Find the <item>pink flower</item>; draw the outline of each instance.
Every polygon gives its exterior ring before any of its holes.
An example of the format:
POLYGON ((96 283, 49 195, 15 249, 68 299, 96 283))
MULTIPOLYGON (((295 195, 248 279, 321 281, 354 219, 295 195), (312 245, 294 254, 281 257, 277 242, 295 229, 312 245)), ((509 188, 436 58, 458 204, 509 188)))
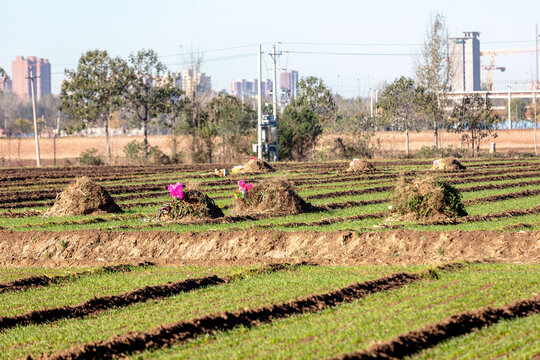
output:
POLYGON ((254 160, 258 158, 256 157, 250 157, 250 160, 254 160))
POLYGON ((182 199, 183 197, 183 189, 182 191, 183 186, 181 182, 177 182, 176 184, 171 184, 168 186, 168 190, 172 197, 177 197, 175 198, 182 199))
POLYGON ((245 195, 245 193, 253 187, 253 184, 251 183, 247 184, 242 180, 241 179, 238 183, 239 189, 243 196, 245 195))

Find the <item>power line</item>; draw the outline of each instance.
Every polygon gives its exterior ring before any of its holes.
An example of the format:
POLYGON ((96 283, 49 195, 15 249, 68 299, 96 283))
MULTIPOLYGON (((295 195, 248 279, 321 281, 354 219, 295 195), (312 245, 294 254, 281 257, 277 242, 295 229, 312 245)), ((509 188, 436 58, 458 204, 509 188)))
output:
POLYGON ((333 55, 356 56, 410 56, 421 55, 418 53, 371 53, 361 52, 363 53, 357 52, 339 52, 305 51, 291 51, 283 50, 283 52, 294 54, 300 54, 323 55, 333 55))
MULTIPOLYGON (((203 53, 216 52, 225 51, 244 48, 251 47, 255 47, 259 44, 249 44, 247 45, 236 46, 232 47, 222 48, 213 49, 198 51, 185 52, 185 53, 170 54, 158 56, 159 57, 167 57, 180 56, 196 54, 203 53)), ((260 43, 263 44, 268 44, 271 42, 267 42, 265 43, 260 43)))

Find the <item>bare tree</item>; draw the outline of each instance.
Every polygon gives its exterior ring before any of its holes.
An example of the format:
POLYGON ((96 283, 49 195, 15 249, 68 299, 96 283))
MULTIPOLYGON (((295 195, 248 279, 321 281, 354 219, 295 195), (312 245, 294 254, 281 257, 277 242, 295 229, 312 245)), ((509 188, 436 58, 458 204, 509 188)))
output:
POLYGON ((445 17, 441 14, 437 14, 431 18, 431 22, 426 32, 424 42, 422 46, 420 56, 415 59, 414 70, 418 84, 425 88, 428 101, 424 101, 424 112, 433 119, 434 141, 435 148, 438 148, 438 130, 439 126, 443 121, 445 113, 443 108, 445 101, 445 94, 448 89, 449 84, 453 71, 452 63, 448 53, 448 38, 445 17))

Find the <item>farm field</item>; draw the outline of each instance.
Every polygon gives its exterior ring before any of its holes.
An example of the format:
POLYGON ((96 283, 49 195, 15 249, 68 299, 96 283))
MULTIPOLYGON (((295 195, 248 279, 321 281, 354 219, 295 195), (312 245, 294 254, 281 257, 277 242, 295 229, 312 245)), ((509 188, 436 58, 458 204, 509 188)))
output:
POLYGON ((347 172, 347 162, 276 163, 273 173, 217 177, 212 172, 234 164, 49 168, 7 168, 0 172, 0 359, 25 358, 213 358, 372 358, 376 357, 445 358, 498 358, 527 359, 539 356, 540 268, 540 160, 465 160, 466 171, 436 173, 460 190, 467 215, 456 219, 429 219, 419 222, 385 222, 393 188, 401 175, 411 178, 431 172, 431 160, 373 160, 375 170, 367 173, 347 172), (238 180, 254 184, 272 178, 288 179, 300 197, 312 205, 311 211, 293 215, 261 213, 230 215, 238 180), (41 214, 53 205, 56 195, 84 174, 104 186, 124 212, 83 216, 45 217, 41 214), (210 219, 192 219, 182 222, 156 221, 156 212, 171 199, 166 186, 180 181, 194 183, 224 211, 225 217, 210 219))

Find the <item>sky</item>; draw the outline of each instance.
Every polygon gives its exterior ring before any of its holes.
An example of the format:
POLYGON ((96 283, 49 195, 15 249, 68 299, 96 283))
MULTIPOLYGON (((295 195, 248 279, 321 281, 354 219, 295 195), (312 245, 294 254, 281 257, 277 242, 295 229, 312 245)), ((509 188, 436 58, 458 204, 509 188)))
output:
MULTIPOLYGON (((540 22, 540 1, 536 0, 467 0, 442 1, 438 0, 349 0, 278 0, 272 1, 236 0, 106 0, 79 1, 69 0, 1 0, 0 5, 0 66, 11 75, 11 63, 17 55, 48 58, 52 65, 52 91, 58 94, 65 68, 75 68, 81 55, 88 50, 107 50, 111 55, 125 57, 144 48, 154 49, 171 72, 178 72, 187 67, 192 53, 200 53, 203 59, 202 71, 211 76, 213 90, 230 90, 231 80, 257 78, 257 43, 263 46, 263 78, 272 78, 272 60, 268 53, 274 44, 282 53, 277 62, 278 69, 295 69, 302 76, 316 76, 322 78, 332 92, 345 97, 367 96, 370 89, 401 76, 413 76, 414 57, 420 50, 431 18, 438 13, 445 16, 450 37, 461 36, 463 31, 480 31, 480 50, 535 48, 535 24, 540 22)), ((531 53, 495 56, 496 66, 505 66, 507 71, 494 73, 494 90, 520 89, 535 77, 536 57, 531 53)), ((482 64, 487 66, 489 59, 482 57, 482 64)), ((485 70, 481 76, 485 82, 485 70)))

